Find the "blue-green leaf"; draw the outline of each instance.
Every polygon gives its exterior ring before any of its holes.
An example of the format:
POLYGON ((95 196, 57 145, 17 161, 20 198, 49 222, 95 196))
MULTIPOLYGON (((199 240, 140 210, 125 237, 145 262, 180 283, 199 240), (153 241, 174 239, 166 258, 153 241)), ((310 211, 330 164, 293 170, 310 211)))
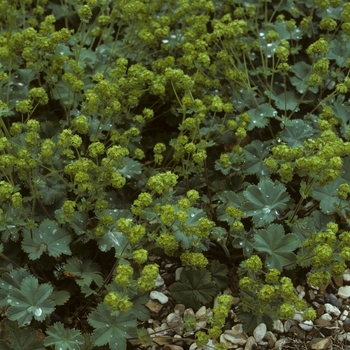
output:
POLYGON ((135 316, 130 312, 111 314, 111 311, 104 303, 100 303, 97 308, 97 311, 91 312, 88 318, 88 322, 94 329, 92 336, 92 340, 96 346, 100 346, 108 344, 111 350, 126 350, 126 338, 135 337, 136 335, 137 324, 135 316))
POLYGON ((290 197, 286 192, 285 186, 281 183, 277 181, 273 182, 270 178, 264 178, 256 185, 250 185, 243 193, 247 201, 243 204, 242 209, 247 217, 251 216, 256 227, 260 227, 273 221, 280 216, 281 213, 286 207, 290 197))
POLYGON ((284 230, 282 225, 271 224, 266 230, 258 230, 255 236, 255 250, 261 252, 265 252, 269 255, 266 258, 266 264, 268 268, 275 268, 282 272, 283 267, 287 265, 296 261, 296 255, 292 252, 300 246, 300 242, 295 234, 285 234, 284 230))

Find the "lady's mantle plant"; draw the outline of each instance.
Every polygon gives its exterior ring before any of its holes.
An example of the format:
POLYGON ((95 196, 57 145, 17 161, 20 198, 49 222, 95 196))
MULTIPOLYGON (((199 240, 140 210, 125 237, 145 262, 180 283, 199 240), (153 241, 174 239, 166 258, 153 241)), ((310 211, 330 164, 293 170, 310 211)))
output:
MULTIPOLYGON (((193 339, 200 348, 211 341, 217 350, 225 348, 219 339, 232 303, 231 296, 220 293, 229 285, 236 290, 232 278, 238 275, 241 301, 239 316, 248 331, 263 320, 270 327, 274 318, 290 319, 298 312, 306 319, 315 319, 315 311, 295 294, 291 271, 308 270, 308 284, 325 288, 334 276, 342 275, 350 258, 349 204, 350 134, 349 128, 350 4, 343 0, 285 1, 273 5, 268 1, 182 1, 98 0, 49 2, 45 0, 0 1, 1 30, 0 37, 0 208, 1 256, 0 303, 5 333, 1 344, 8 349, 84 349, 97 347, 124 350, 128 341, 150 342, 141 325, 150 317, 146 304, 166 261, 183 268, 179 281, 169 286, 172 298, 196 309, 218 299, 207 329, 197 330, 193 339)), ((195 327, 194 320, 187 318, 183 327, 195 327)))

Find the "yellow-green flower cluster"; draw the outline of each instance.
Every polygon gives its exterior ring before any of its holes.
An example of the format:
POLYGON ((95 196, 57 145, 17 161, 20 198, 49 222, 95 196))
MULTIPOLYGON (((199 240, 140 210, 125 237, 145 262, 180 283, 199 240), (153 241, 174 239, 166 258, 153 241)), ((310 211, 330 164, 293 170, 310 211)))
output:
POLYGON ((169 171, 165 173, 159 173, 149 178, 149 179, 147 183, 150 188, 155 192, 159 194, 171 190, 169 189, 177 184, 177 182, 178 176, 169 171))
POLYGON ((160 234, 160 235, 156 240, 156 242, 157 246, 164 250, 165 253, 170 256, 173 256, 176 251, 178 250, 179 246, 179 244, 174 236, 168 233, 164 233, 164 232, 160 234))
POLYGON ((208 263, 208 259, 201 253, 191 252, 187 250, 181 254, 180 258, 184 266, 188 266, 201 268, 205 267, 208 263))
POLYGON ((133 204, 131 207, 131 212, 135 215, 141 215, 143 209, 150 206, 151 205, 153 200, 151 194, 150 194, 146 192, 143 192, 139 194, 137 199, 133 202, 133 204))
POLYGON ((155 156, 154 155, 155 162, 158 166, 159 165, 163 162, 164 156, 163 157, 162 153, 165 152, 166 148, 165 144, 161 143, 157 143, 154 147, 153 149, 155 156))
POLYGON ((119 293, 111 291, 104 298, 104 302, 108 307, 114 311, 126 312, 130 311, 131 308, 133 304, 129 299, 129 297, 127 296, 121 297, 119 293))
POLYGON ((156 264, 147 264, 143 269, 141 273, 141 278, 140 276, 138 280, 136 286, 138 290, 144 292, 152 290, 155 287, 156 283, 155 281, 159 273, 159 266, 156 264))
POLYGON ((222 329, 224 326, 232 304, 232 298, 230 295, 224 294, 222 295, 217 297, 217 304, 214 306, 213 311, 213 316, 211 320, 211 327, 208 331, 208 334, 211 339, 218 339, 222 332, 222 329))
POLYGON ((131 279, 133 275, 134 270, 133 269, 130 265, 126 264, 120 264, 116 267, 116 271, 115 269, 116 276, 114 278, 114 282, 119 285, 125 287, 129 285, 131 281, 131 279))
POLYGON ((126 236, 131 243, 135 243, 137 242, 145 235, 146 231, 144 226, 140 225, 133 225, 131 219, 121 218, 116 222, 116 228, 126 236))

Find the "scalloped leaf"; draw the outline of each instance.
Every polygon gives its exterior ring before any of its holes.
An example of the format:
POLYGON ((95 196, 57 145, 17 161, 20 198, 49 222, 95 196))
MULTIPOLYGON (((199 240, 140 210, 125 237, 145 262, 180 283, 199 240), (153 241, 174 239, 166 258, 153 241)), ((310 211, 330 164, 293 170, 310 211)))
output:
POLYGON ((67 258, 67 262, 64 268, 64 275, 74 278, 74 279, 79 286, 82 287, 86 285, 88 286, 94 281, 99 288, 102 285, 103 281, 100 270, 100 266, 96 263, 89 259, 85 259, 81 260, 76 257, 72 257, 68 259, 67 258))
POLYGON ((216 260, 215 260, 211 263, 210 268, 210 272, 212 276, 213 281, 217 284, 219 290, 220 290, 227 287, 228 283, 228 275, 227 277, 228 271, 227 266, 223 264, 216 260))
POLYGON ((32 228, 32 237, 31 239, 29 230, 23 230, 25 234, 25 237, 22 243, 22 248, 28 255, 31 260, 38 259, 44 252, 53 257, 57 257, 63 254, 72 255, 69 245, 72 239, 71 235, 64 229, 60 228, 58 223, 55 221, 46 219, 40 224, 39 228, 32 228))
POLYGON ((35 329, 31 328, 18 328, 17 322, 6 320, 4 323, 4 338, 10 345, 0 342, 0 349, 3 350, 45 350, 45 348, 40 340, 39 340, 35 329))
MULTIPOLYGON (((308 79, 312 72, 312 67, 308 64, 303 61, 299 61, 301 62, 298 62, 292 66, 291 71, 295 74, 294 78, 293 76, 289 77, 289 79, 292 85, 296 88, 299 93, 304 93, 308 87, 308 79)), ((309 87, 310 91, 317 92, 318 88, 319 87, 309 87)))
POLYGON ((53 312, 55 304, 50 298, 53 291, 52 285, 44 284, 38 285, 38 280, 34 277, 31 276, 24 279, 21 284, 20 289, 16 289, 11 292, 7 302, 11 305, 7 311, 8 316, 10 320, 17 320, 20 326, 28 325, 31 321, 33 317, 38 321, 43 321, 45 317, 53 312))
POLYGON ((337 178, 336 180, 325 186, 321 187, 314 184, 311 196, 316 200, 320 202, 320 208, 322 212, 327 215, 331 215, 334 211, 338 210, 341 212, 348 206, 348 202, 345 200, 341 200, 337 195, 337 190, 340 185, 345 182, 342 178, 337 178))
POLYGON ((286 207, 291 197, 286 193, 286 189, 284 185, 278 181, 274 182, 268 178, 264 178, 256 185, 250 185, 243 193, 243 194, 247 201, 243 204, 242 209, 247 217, 251 216, 256 227, 260 227, 275 220, 286 207))
POLYGON ((281 132, 280 137, 281 138, 283 142, 284 141, 291 147, 295 147, 301 145, 303 146, 303 141, 313 136, 314 134, 314 130, 309 124, 304 121, 300 119, 294 119, 296 120, 292 120, 287 123, 285 129, 281 132))
POLYGON ((251 143, 244 147, 243 152, 246 160, 243 164, 243 168, 247 174, 255 174, 259 177, 263 176, 267 176, 271 173, 269 169, 265 167, 263 162, 269 155, 271 141, 263 142, 254 139, 251 143))
POLYGON ((255 250, 261 252, 265 252, 269 255, 266 258, 266 264, 269 269, 274 268, 279 269, 277 270, 282 271, 284 266, 285 266, 296 261, 296 255, 292 252, 300 246, 300 242, 295 234, 285 234, 283 226, 278 224, 272 224, 265 230, 258 230, 254 237, 255 239, 255 250))
POLYGON ((270 104, 266 103, 260 105, 256 108, 252 109, 247 112, 248 113, 250 117, 250 121, 247 127, 248 131, 252 130, 256 127, 258 128, 262 128, 266 126, 269 122, 269 118, 277 116, 277 112, 270 104))
POLYGON ((94 329, 91 338, 96 346, 100 346, 108 344, 111 350, 126 350, 126 338, 136 337, 137 322, 135 317, 132 312, 118 313, 112 313, 104 303, 100 303, 97 308, 97 311, 91 312, 88 318, 88 322, 94 329))
POLYGON ((191 307, 195 310, 199 309, 201 305, 208 304, 217 293, 217 288, 215 284, 211 279, 211 274, 205 269, 200 269, 196 270, 184 268, 181 273, 180 277, 180 281, 172 284, 169 289, 173 297, 188 307, 191 307))
POLYGON ((66 329, 62 322, 56 322, 46 330, 47 336, 44 341, 45 346, 55 346, 56 349, 65 350, 76 350, 79 345, 84 343, 84 339, 81 334, 79 330, 71 329, 66 329))

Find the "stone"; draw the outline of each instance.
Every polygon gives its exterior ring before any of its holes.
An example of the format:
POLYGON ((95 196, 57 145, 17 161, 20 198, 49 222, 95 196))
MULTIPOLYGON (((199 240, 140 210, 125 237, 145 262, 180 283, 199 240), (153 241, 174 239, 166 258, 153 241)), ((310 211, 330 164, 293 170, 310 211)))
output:
POLYGON ((184 313, 185 309, 185 305, 183 304, 176 304, 174 308, 174 312, 180 316, 182 316, 184 313))
POLYGON ((166 322, 169 327, 174 327, 174 331, 178 334, 182 334, 183 333, 183 329, 182 324, 183 324, 183 320, 178 314, 174 313, 170 313, 166 318, 166 322), (177 326, 179 327, 176 327, 177 326))
POLYGON ((201 319, 206 317, 207 311, 206 307, 205 306, 201 306, 195 314, 196 319, 201 319))
POLYGON ((237 332, 233 330, 225 330, 225 333, 224 331, 223 336, 226 340, 235 345, 243 345, 247 343, 248 337, 246 333, 242 332, 237 332))
POLYGON ((247 341, 245 345, 244 350, 252 350, 254 345, 256 345, 256 341, 254 337, 252 336, 250 336, 247 341))
POLYGON ((311 347, 312 350, 327 350, 332 348, 332 338, 330 337, 326 337, 328 338, 317 338, 313 339, 310 343, 311 347))
MULTIPOLYGON (((322 318, 319 318, 315 320, 314 319, 314 324, 318 326, 324 327, 328 327, 332 326, 332 323, 330 322, 332 319, 332 318, 329 320, 325 319, 321 317, 322 318)), ((325 314, 329 316, 331 315, 325 314)))
POLYGON ((285 338, 281 338, 283 339, 279 339, 275 344, 273 350, 283 350, 283 347, 285 343, 288 340, 285 338))
POLYGON ((284 333, 284 327, 282 321, 278 319, 273 322, 273 331, 274 331, 281 334, 284 333))
POLYGON ((180 267, 176 269, 175 272, 175 280, 178 281, 180 280, 180 276, 183 269, 183 267, 180 267))
POLYGON ((307 331, 311 331, 313 328, 313 322, 311 321, 304 321, 301 323, 299 323, 299 327, 304 330, 307 331))
POLYGON ((332 294, 324 293, 324 298, 325 302, 331 304, 336 307, 340 309, 342 306, 342 305, 339 300, 335 297, 336 296, 332 294))
POLYGON ((160 286, 164 285, 164 279, 159 275, 158 275, 155 282, 156 282, 156 287, 160 287, 160 286))
POLYGON ((350 282, 350 270, 348 269, 346 269, 343 275, 343 280, 346 282, 350 282))
POLYGON ((324 313, 324 314, 319 317, 319 318, 330 322, 333 319, 331 315, 327 313, 324 313))
POLYGON ((151 291, 150 294, 150 298, 154 300, 158 300, 161 304, 165 304, 167 303, 169 299, 168 298, 164 293, 157 291, 151 291))
POLYGON ((163 305, 159 303, 158 302, 153 300, 150 300, 144 305, 154 313, 158 314, 159 312, 163 307, 163 305))
POLYGON ((267 327, 265 323, 261 323, 254 329, 253 334, 254 337, 256 342, 258 343, 264 339, 267 329, 267 327))
POLYGON ((336 316, 336 317, 340 316, 341 313, 339 309, 336 307, 328 303, 326 303, 324 304, 325 308, 325 311, 331 315, 336 316))
POLYGON ((268 347, 271 348, 273 347, 277 340, 277 339, 276 335, 272 332, 271 331, 267 331, 265 337, 265 338, 268 342, 268 347))
POLYGON ((343 299, 346 299, 350 297, 350 286, 341 286, 343 287, 339 287, 338 292, 338 296, 343 299))

